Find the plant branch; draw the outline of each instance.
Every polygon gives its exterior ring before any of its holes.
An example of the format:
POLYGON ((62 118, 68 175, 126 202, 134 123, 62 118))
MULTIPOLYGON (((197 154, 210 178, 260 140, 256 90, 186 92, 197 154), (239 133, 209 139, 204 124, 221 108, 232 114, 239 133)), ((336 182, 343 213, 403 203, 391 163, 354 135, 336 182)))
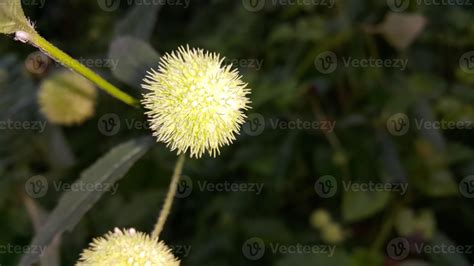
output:
POLYGON ((119 89, 101 77, 93 71, 65 53, 61 50, 43 38, 38 34, 31 34, 28 40, 31 44, 38 48, 53 59, 67 67, 77 72, 94 83, 99 87, 108 93, 112 96, 125 103, 134 107, 138 107, 138 100, 124 92, 119 89))
POLYGON ((158 238, 160 234, 169 215, 173 202, 181 175, 185 159, 185 154, 181 154, 176 163, 174 171, 168 192, 161 212, 154 229, 152 233, 152 237, 158 238))

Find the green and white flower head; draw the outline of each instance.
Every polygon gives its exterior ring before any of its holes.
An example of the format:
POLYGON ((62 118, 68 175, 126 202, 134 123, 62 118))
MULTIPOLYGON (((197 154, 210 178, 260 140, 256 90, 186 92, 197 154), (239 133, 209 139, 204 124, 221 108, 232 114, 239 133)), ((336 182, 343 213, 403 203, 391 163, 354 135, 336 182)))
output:
POLYGON ((143 88, 149 90, 144 96, 143 104, 147 110, 151 127, 158 140, 164 142, 172 150, 177 150, 179 154, 190 151, 190 156, 199 158, 206 152, 211 156, 216 156, 221 146, 228 145, 234 141, 246 117, 242 111, 249 109, 250 101, 247 96, 250 92, 236 70, 232 69, 232 65, 223 65, 223 59, 218 54, 205 52, 201 49, 193 49, 181 47, 177 51, 167 54, 161 58, 158 70, 151 70, 144 80, 143 88))
POLYGON ((93 116, 95 112, 95 108, 97 93, 95 86, 92 83, 81 76, 71 71, 66 70, 55 74, 50 78, 46 79, 41 85, 38 94, 38 102, 41 111, 48 120, 53 123, 67 126, 80 124, 93 116))
POLYGON ((83 252, 79 261, 77 262, 76 266, 179 266, 180 262, 174 256, 171 251, 163 242, 159 242, 157 238, 153 238, 144 233, 136 232, 135 229, 123 230, 115 228, 114 232, 110 232, 103 237, 96 238, 90 245, 90 247, 83 252))
POLYGON ((331 216, 327 210, 323 209, 319 209, 317 210, 316 210, 311 214, 310 221, 313 226, 318 229, 324 228, 326 226, 332 223, 332 219, 331 216))

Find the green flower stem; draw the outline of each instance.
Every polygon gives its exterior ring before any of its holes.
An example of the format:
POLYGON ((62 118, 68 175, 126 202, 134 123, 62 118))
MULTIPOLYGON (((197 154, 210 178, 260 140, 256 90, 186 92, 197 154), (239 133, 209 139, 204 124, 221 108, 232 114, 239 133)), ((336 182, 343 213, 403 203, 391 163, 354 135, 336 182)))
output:
POLYGON ((176 163, 174 171, 169 189, 161 212, 154 229, 152 233, 152 237, 158 238, 163 228, 171 209, 181 175, 182 170, 184 165, 185 157, 184 152, 178 159, 176 163))
POLYGON ((52 44, 38 34, 33 34, 29 40, 33 45, 40 49, 49 56, 60 63, 69 68, 77 72, 85 77, 91 81, 111 95, 121 101, 131 106, 138 107, 138 100, 124 92, 119 89, 98 75, 93 71, 74 59, 52 44))

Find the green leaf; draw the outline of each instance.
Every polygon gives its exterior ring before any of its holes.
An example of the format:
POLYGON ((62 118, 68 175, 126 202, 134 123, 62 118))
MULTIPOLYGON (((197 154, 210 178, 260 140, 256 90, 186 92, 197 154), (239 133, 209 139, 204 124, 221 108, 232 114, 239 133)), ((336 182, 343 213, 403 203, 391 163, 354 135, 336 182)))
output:
POLYGON ((367 218, 376 213, 384 208, 389 201, 390 197, 390 193, 386 191, 368 192, 354 191, 350 190, 345 193, 343 197, 342 210, 342 214, 345 221, 350 222, 355 222, 367 218))
MULTIPOLYGON (((25 206, 31 220, 36 231, 40 229, 42 224, 46 221, 48 214, 44 209, 33 200, 29 197, 25 195, 24 200, 25 206)), ((61 237, 59 236, 55 237, 51 244, 45 251, 44 255, 42 256, 40 266, 60 266, 60 251, 61 237)))
POLYGON ((115 40, 111 45, 108 57, 113 60, 116 60, 118 63, 116 68, 112 69, 112 72, 117 79, 128 84, 133 87, 140 87, 140 85, 147 72, 153 67, 158 66, 160 56, 149 44, 141 40, 131 37, 122 37, 115 40))
POLYGON ((9 34, 13 33, 17 31, 23 31, 33 33, 34 31, 25 15, 24 14, 21 3, 21 0, 0 0, 0 32, 5 34, 9 34))
MULTIPOLYGON (((142 138, 133 140, 120 145, 112 150, 83 172, 75 184, 85 184, 89 187, 95 187, 98 185, 112 185, 125 175, 137 160, 141 158, 154 142, 147 136, 142 138)), ((58 235, 67 230, 72 230, 82 217, 100 198, 106 191, 105 189, 100 190, 96 189, 89 190, 73 190, 64 194, 56 207, 48 218, 48 220, 31 242, 31 246, 36 247, 44 247, 50 244, 53 238, 58 235)), ((30 265, 38 260, 41 254, 31 252, 23 256, 20 265, 30 265)))
POLYGON ((137 5, 127 14, 125 18, 118 22, 115 28, 115 33, 116 37, 127 36, 133 37, 147 41, 149 40, 153 32, 154 28, 156 24, 157 18, 158 13, 162 6, 163 5, 157 5, 137 5))

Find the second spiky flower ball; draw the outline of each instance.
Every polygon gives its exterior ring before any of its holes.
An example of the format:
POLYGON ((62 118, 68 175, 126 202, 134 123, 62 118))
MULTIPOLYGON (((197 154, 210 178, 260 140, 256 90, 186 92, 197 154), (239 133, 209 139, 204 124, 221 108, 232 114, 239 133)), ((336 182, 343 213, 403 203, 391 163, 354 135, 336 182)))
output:
POLYGON ((96 238, 90 245, 90 247, 83 252, 80 259, 75 266, 123 266, 127 265, 140 266, 180 266, 180 261, 176 259, 169 248, 162 242, 144 233, 138 232, 134 229, 122 230, 116 228, 114 232, 110 232, 103 237, 96 238))

